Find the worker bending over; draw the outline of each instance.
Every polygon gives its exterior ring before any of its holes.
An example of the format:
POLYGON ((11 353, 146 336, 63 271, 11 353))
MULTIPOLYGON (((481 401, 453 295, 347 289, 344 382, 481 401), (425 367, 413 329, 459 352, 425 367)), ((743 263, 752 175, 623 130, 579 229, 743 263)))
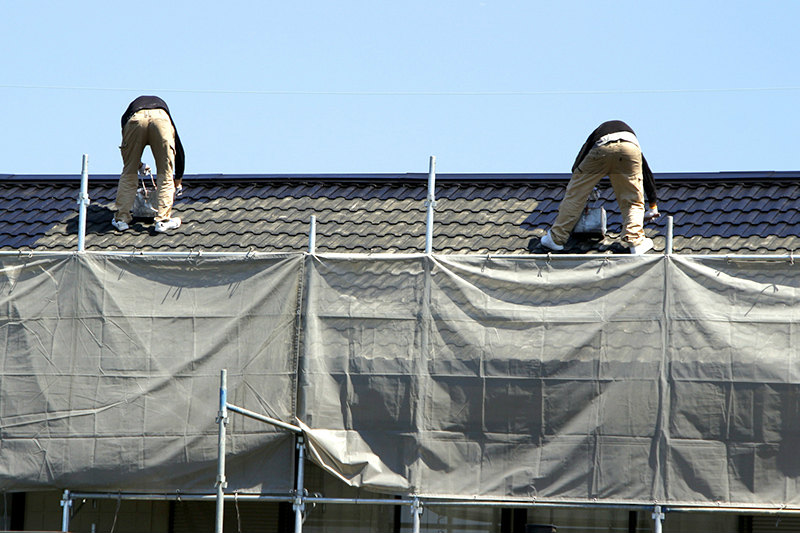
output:
POLYGON ((138 169, 142 166, 141 159, 144 147, 149 145, 155 160, 157 172, 157 210, 154 218, 156 232, 167 232, 178 228, 181 224, 180 218, 171 216, 174 197, 175 187, 180 185, 184 173, 185 161, 184 150, 166 103, 158 96, 140 96, 130 103, 121 119, 122 131, 122 143, 120 147, 123 163, 123 168, 119 182, 116 200, 116 213, 111 225, 121 231, 127 230, 132 219, 131 213, 138 184, 138 169))
POLYGON ((634 132, 625 122, 615 120, 605 122, 592 132, 582 147, 572 168, 573 173, 566 190, 565 196, 560 205, 555 223, 541 239, 541 245, 551 250, 558 251, 562 250, 579 218, 594 187, 605 176, 609 177, 620 209, 623 221, 622 240, 632 254, 643 254, 653 248, 653 241, 645 236, 643 225, 645 220, 650 220, 658 217, 656 189, 653 175, 643 155, 634 132), (649 208, 645 213, 643 196, 646 191, 649 208))

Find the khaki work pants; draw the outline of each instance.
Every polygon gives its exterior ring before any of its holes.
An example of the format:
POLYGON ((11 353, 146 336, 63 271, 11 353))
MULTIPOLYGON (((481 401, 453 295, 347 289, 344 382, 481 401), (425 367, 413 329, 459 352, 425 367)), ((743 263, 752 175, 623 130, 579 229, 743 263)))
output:
POLYGON ((631 246, 639 245, 645 237, 643 226, 644 206, 642 164, 641 150, 636 144, 628 142, 613 142, 592 149, 574 172, 560 206, 556 220, 550 231, 553 241, 557 244, 563 245, 567 241, 585 206, 589 196, 596 184, 605 176, 609 176, 621 212, 623 221, 622 240, 631 246))
POLYGON ((116 219, 128 223, 132 220, 131 212, 138 186, 138 170, 145 146, 149 145, 155 160, 157 172, 157 212, 155 218, 155 222, 170 220, 174 198, 175 131, 167 112, 162 109, 147 109, 136 112, 124 126, 122 134, 122 143, 120 147, 123 163, 123 169, 119 182, 116 200, 116 219))

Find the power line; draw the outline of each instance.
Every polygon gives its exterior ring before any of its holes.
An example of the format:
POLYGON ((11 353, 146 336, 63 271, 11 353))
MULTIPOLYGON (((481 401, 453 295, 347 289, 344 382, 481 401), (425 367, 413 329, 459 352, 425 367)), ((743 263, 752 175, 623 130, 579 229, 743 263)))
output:
POLYGON ((608 95, 643 94, 668 94, 762 92, 799 91, 800 86, 770 87, 701 88, 653 89, 568 90, 510 91, 308 91, 286 90, 236 90, 214 89, 155 89, 108 87, 0 84, 0 88, 13 89, 27 89, 69 91, 86 91, 176 93, 249 95, 282 96, 376 96, 399 97, 432 96, 436 97, 449 96, 478 96, 493 97, 498 96, 513 97, 536 96, 608 95))

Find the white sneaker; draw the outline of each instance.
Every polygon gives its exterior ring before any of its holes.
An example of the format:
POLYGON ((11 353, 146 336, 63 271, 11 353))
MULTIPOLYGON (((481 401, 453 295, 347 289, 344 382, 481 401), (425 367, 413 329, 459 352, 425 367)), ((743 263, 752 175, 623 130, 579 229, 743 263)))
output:
POLYGON ((155 224, 155 231, 161 233, 170 231, 179 228, 181 224, 181 218, 173 217, 166 221, 160 221, 155 224))
POLYGON ((645 238, 640 244, 630 247, 631 254, 638 255, 644 254, 653 248, 654 246, 653 240, 649 238, 645 238))
POLYGON ((552 238, 549 229, 546 234, 542 237, 540 241, 541 245, 545 247, 554 251, 560 251, 564 249, 564 245, 559 245, 554 242, 552 238))
POLYGON ((120 231, 124 231, 130 228, 127 222, 115 219, 112 219, 111 223, 113 227, 120 231))

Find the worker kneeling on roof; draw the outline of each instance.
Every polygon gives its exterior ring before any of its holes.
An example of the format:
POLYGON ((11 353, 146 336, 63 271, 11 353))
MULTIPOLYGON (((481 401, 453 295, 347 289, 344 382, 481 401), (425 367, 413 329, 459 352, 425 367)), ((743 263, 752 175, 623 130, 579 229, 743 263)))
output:
POLYGON ((130 103, 122 117, 122 143, 120 147, 123 163, 123 168, 119 182, 116 200, 116 213, 111 225, 121 231, 127 230, 132 219, 131 210, 133 206, 138 184, 138 170, 143 165, 141 158, 145 146, 149 145, 154 156, 157 172, 157 204, 155 216, 155 232, 167 232, 178 228, 181 224, 180 218, 171 216, 176 186, 180 186, 184 172, 185 162, 184 150, 166 103, 158 96, 140 96, 130 103))
POLYGON ((561 251, 579 219, 590 194, 597 183, 605 176, 609 176, 623 219, 622 240, 633 254, 643 254, 653 248, 653 241, 645 236, 643 225, 645 220, 650 220, 658 217, 656 190, 653 175, 643 155, 634 132, 625 122, 616 120, 605 122, 592 132, 582 147, 572 168, 573 173, 566 190, 565 196, 560 205, 555 223, 541 239, 541 246, 554 251, 561 251), (645 213, 644 204, 644 191, 648 197, 649 209, 645 213))

